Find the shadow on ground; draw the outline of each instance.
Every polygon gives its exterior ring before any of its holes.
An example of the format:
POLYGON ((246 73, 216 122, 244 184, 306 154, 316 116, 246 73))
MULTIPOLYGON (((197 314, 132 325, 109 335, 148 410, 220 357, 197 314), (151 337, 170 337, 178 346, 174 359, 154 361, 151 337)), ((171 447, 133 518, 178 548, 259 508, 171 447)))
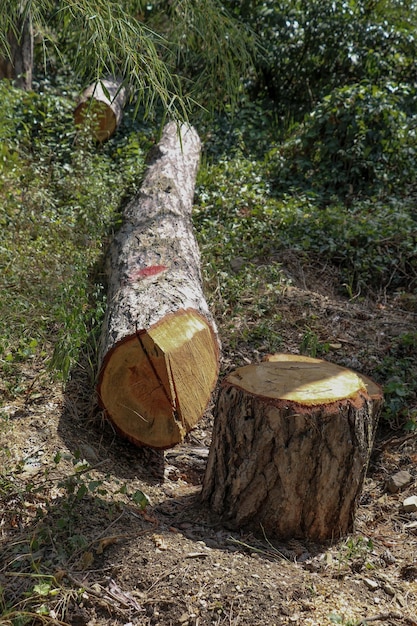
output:
POLYGON ((93 466, 99 466, 109 474, 123 480, 135 478, 139 478, 149 484, 158 484, 164 480, 164 455, 162 451, 136 447, 128 441, 119 436, 98 405, 94 387, 91 382, 92 378, 88 368, 81 365, 72 370, 70 379, 65 386, 63 408, 59 419, 58 434, 73 455, 84 459, 93 466))

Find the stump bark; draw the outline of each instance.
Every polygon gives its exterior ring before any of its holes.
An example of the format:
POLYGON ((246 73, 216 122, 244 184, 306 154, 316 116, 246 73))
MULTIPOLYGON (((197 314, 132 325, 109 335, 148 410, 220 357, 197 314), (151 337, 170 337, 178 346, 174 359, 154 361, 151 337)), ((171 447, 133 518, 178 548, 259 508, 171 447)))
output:
POLYGON ((97 141, 101 143, 110 138, 120 124, 123 116, 123 111, 128 95, 128 89, 122 85, 122 82, 115 79, 107 79, 92 84, 82 93, 78 104, 74 112, 74 121, 77 126, 81 126, 87 123, 90 125, 91 131, 97 141))
POLYGON ((119 432, 136 444, 159 448, 167 448, 179 443, 203 415, 218 377, 219 359, 219 345, 216 328, 203 294, 200 271, 200 254, 194 235, 191 216, 195 180, 200 154, 200 141, 195 129, 184 125, 179 129, 173 122, 165 127, 139 194, 125 209, 123 225, 112 243, 109 258, 108 305, 103 327, 98 390, 100 401, 119 432))
POLYGON ((222 384, 217 403, 212 443, 202 491, 202 499, 232 527, 245 527, 283 539, 302 538, 320 542, 337 538, 352 531, 358 501, 365 476, 383 400, 382 391, 371 379, 323 360, 295 355, 274 355, 266 362, 243 367, 230 374, 222 384))

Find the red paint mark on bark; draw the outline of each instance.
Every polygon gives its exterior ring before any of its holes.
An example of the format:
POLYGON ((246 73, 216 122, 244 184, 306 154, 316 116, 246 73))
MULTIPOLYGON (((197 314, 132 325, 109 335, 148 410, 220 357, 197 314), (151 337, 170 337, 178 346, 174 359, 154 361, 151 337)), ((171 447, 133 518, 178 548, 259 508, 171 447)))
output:
POLYGON ((130 281, 139 280, 152 276, 156 275, 166 270, 168 266, 160 265, 153 266, 148 266, 136 271, 132 272, 130 275, 130 281))

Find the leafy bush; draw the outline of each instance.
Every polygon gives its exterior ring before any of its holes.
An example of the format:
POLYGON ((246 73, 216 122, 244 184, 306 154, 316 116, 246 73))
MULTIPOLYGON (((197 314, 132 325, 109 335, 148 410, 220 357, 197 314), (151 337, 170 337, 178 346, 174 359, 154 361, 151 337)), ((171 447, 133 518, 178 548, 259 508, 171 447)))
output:
POLYGON ((415 8, 411 6, 400 8, 397 2, 389 0, 373 3, 362 0, 350 2, 327 0, 247 0, 243 2, 229 0, 226 4, 233 13, 252 28, 261 42, 261 52, 255 61, 257 73, 254 83, 258 92, 266 90, 275 103, 282 116, 288 119, 299 119, 334 89, 350 84, 365 81, 382 86, 388 81, 414 84, 417 53, 417 40, 415 34, 415 8))
POLYGON ((351 296, 356 289, 376 291, 383 287, 392 289, 402 287, 413 289, 417 272, 417 214, 413 197, 358 198, 351 206, 328 194, 325 205, 321 194, 310 189, 319 178, 311 179, 309 191, 290 191, 277 195, 274 184, 275 162, 246 157, 237 151, 234 156, 203 165, 198 178, 195 219, 199 241, 213 281, 217 281, 216 272, 230 272, 230 262, 237 257, 243 257, 245 261, 258 263, 284 249, 296 249, 337 265, 340 269, 344 292, 351 296))
POLYGON ((417 161, 415 145, 416 137, 414 118, 408 118, 404 110, 405 103, 409 95, 409 90, 387 83, 383 89, 370 84, 356 84, 336 89, 315 108, 296 129, 290 139, 270 154, 277 164, 276 184, 278 188, 293 187, 309 188, 319 193, 327 195, 336 194, 340 197, 348 198, 363 193, 370 195, 377 192, 386 194, 404 189, 416 182, 417 161))
POLYGON ((290 196, 285 197, 281 206, 282 221, 280 230, 281 243, 285 246, 314 253, 338 266, 341 271, 341 277, 349 297, 356 290, 367 290, 372 293, 382 288, 393 289, 403 286, 410 290, 416 287, 417 255, 417 217, 412 199, 407 201, 395 198, 379 201, 373 199, 357 201, 352 208, 335 201, 324 209, 314 196, 299 195, 298 199, 290 196))
POLYGON ((67 375, 82 346, 89 341, 91 327, 98 327, 103 312, 103 291, 93 276, 105 250, 108 232, 116 225, 119 206, 125 196, 137 188, 144 164, 138 129, 109 141, 104 147, 96 147, 87 134, 76 134, 72 118, 73 102, 67 98, 17 91, 4 82, 0 84, 0 135, 1 139, 0 170, 0 255, 1 268, 0 288, 3 295, 0 304, 0 363, 9 370, 20 361, 25 349, 35 341, 40 355, 51 342, 55 345, 55 364, 67 375))
POLYGON ((376 373, 377 378, 384 383, 384 405, 382 417, 393 426, 397 428, 401 426, 408 430, 413 431, 417 430, 417 369, 415 357, 417 346, 417 333, 407 333, 401 335, 393 341, 388 352, 378 367, 376 373))

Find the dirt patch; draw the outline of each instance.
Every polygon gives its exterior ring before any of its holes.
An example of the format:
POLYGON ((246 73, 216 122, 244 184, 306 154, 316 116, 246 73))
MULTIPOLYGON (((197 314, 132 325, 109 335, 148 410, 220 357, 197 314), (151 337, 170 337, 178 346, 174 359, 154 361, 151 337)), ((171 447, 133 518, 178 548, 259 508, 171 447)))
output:
MULTIPOLYGON (((9 421, 2 431, 2 461, 6 469, 0 492, 2 505, 0 561, 0 582, 4 604, 27 613, 27 623, 65 623, 77 626, 139 625, 166 626, 240 625, 244 626, 293 624, 308 625, 376 623, 417 625, 417 535, 412 523, 417 520, 417 513, 404 513, 401 504, 407 496, 417 495, 417 435, 380 429, 359 506, 355 533, 332 544, 318 546, 298 541, 282 542, 229 529, 198 500, 212 434, 212 409, 182 445, 164 452, 136 448, 119 438, 94 404, 88 370, 78 369, 63 392, 58 385, 49 388, 36 376, 36 364, 27 374, 27 386, 22 398, 2 407, 9 421), (411 484, 399 493, 388 493, 386 479, 399 470, 407 470, 413 477, 411 484)), ((371 376, 396 336, 415 331, 415 312, 396 297, 349 301, 336 294, 333 268, 312 268, 288 256, 286 268, 293 285, 277 297, 277 307, 282 313, 283 350, 296 353, 307 336, 330 346, 325 358, 371 376)), ((224 337, 223 372, 263 357, 262 349, 231 351, 224 337)), ((3 624, 13 624, 13 616, 4 611, 3 624)))

